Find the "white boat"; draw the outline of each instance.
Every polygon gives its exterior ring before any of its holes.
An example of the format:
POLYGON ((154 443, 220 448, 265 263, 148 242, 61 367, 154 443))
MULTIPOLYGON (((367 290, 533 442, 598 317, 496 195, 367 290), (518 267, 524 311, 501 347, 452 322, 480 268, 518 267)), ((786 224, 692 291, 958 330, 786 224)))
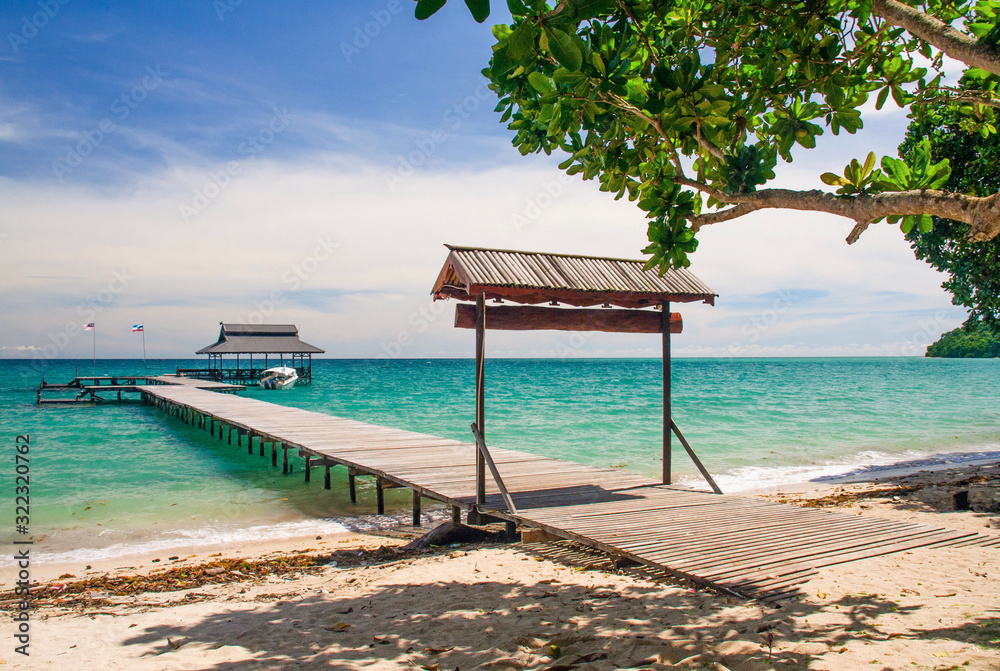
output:
POLYGON ((275 367, 264 370, 259 385, 265 389, 281 389, 293 387, 298 379, 298 376, 295 368, 287 367, 275 367))

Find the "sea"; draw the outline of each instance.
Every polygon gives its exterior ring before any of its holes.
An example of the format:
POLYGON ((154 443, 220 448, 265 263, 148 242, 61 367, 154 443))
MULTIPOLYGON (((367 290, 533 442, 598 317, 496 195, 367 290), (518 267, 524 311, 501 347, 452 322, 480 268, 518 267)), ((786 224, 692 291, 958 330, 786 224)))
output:
MULTIPOLYGON (((324 491, 321 476, 305 484, 300 468, 287 475, 260 458, 140 403, 38 407, 35 403, 38 382, 67 382, 76 375, 162 374, 206 364, 195 360, 0 361, 0 435, 5 444, 1 538, 14 537, 15 447, 18 435, 30 436, 30 535, 38 543, 32 560, 42 563, 91 562, 176 548, 197 552, 198 547, 347 531, 365 531, 387 522, 376 515, 371 479, 359 479, 358 504, 350 504, 344 469, 333 469, 333 489, 324 491)), ((673 360, 673 417, 724 493, 751 492, 875 471, 900 462, 955 463, 1000 458, 1000 360, 901 358, 705 358, 673 360)), ((661 471, 662 411, 661 364, 658 359, 493 359, 486 362, 486 427, 490 445, 659 478, 661 471)), ((319 360, 313 361, 314 384, 286 390, 246 389, 246 397, 470 442, 474 412, 474 365, 472 360, 319 360)), ((672 460, 676 482, 694 488, 707 487, 676 440, 672 460)), ((387 490, 387 511, 404 520, 409 506, 409 491, 387 490)))

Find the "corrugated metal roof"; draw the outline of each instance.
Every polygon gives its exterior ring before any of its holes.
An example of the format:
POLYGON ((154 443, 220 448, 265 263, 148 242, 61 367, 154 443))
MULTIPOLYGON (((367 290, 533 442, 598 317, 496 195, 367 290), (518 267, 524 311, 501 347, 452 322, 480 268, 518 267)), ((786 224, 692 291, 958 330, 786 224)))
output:
POLYGON ((266 354, 303 354, 324 353, 324 350, 299 340, 297 327, 293 325, 222 324, 218 341, 199 350, 195 354, 266 354))
POLYGON ((554 300, 563 300, 570 304, 580 304, 589 293, 597 303, 603 297, 609 302, 632 307, 652 304, 666 300, 687 302, 701 300, 712 304, 717 294, 687 269, 670 270, 661 277, 656 270, 643 270, 646 261, 640 260, 462 247, 446 245, 451 252, 433 292, 438 297, 471 298, 484 291, 498 297, 517 300, 509 289, 523 290, 518 294, 531 297, 525 291, 537 291, 537 297, 554 300))
POLYGON ((226 334, 247 335, 284 335, 297 336, 298 330, 296 326, 291 324, 278 324, 272 325, 262 324, 258 325, 250 324, 232 324, 222 323, 222 333, 226 334))
POLYGON ((225 339, 198 351, 197 354, 210 354, 261 353, 275 354, 288 353, 323 353, 323 350, 302 341, 298 337, 288 336, 252 336, 230 335, 225 339))

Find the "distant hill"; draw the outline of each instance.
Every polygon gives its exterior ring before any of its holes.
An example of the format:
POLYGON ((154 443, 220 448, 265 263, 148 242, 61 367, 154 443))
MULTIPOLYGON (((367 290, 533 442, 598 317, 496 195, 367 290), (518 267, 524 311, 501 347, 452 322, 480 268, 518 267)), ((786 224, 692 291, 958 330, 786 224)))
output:
POLYGON ((957 358, 991 358, 1000 357, 1000 334, 990 328, 980 324, 970 331, 959 328, 943 334, 939 340, 929 346, 925 356, 930 357, 957 358))

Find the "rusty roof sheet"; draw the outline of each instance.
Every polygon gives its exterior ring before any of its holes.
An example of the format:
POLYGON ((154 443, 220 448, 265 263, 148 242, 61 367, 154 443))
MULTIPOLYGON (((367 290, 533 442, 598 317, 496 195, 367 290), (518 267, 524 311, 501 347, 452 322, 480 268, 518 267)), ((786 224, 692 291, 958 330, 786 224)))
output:
POLYGON ((451 297, 469 300, 482 293, 519 302, 538 302, 556 300, 575 305, 607 303, 631 307, 641 307, 665 301, 702 301, 713 304, 717 294, 687 269, 670 270, 661 277, 656 270, 643 270, 646 261, 572 255, 461 247, 446 245, 451 252, 432 293, 438 298, 451 297))

